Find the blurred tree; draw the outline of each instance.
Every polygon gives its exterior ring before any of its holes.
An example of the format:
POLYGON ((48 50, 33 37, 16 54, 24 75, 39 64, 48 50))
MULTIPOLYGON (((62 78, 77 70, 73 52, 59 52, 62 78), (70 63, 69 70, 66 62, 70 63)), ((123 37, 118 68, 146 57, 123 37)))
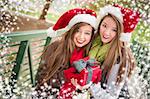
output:
POLYGON ((148 44, 149 41, 150 43, 150 12, 149 14, 150 10, 150 4, 149 0, 118 0, 115 2, 111 2, 113 3, 117 3, 124 6, 125 7, 133 9, 137 11, 139 11, 141 16, 140 21, 137 27, 132 36, 132 41, 135 40, 139 42, 144 44, 148 44))
POLYGON ((148 84, 146 89, 147 89, 147 94, 146 92, 148 99, 150 99, 150 71, 149 73, 150 67, 150 57, 149 59, 150 53, 150 43, 149 45, 150 39, 150 12, 149 14, 150 10, 150 4, 149 0, 122 0, 124 1, 120 0, 117 0, 117 3, 129 8, 131 8, 140 12, 141 16, 140 21, 136 28, 137 29, 133 32, 132 39, 132 50, 137 62, 137 66, 140 68, 139 75, 145 79, 148 84))
POLYGON ((46 0, 46 2, 43 9, 41 14, 39 18, 41 20, 45 20, 45 17, 47 14, 48 9, 49 11, 50 5, 52 2, 53 1, 55 0, 46 0))

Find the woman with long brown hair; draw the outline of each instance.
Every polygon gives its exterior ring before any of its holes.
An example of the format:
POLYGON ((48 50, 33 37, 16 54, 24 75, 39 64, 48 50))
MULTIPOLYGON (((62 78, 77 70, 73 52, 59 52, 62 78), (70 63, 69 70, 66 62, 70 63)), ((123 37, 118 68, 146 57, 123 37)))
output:
POLYGON ((69 62, 73 52, 76 50, 76 54, 77 53, 73 61, 81 58, 87 55, 89 51, 89 49, 91 45, 91 41, 93 38, 94 32, 96 29, 96 13, 92 10, 88 9, 77 8, 73 9, 72 9, 64 13, 58 20, 54 26, 50 29, 49 28, 49 32, 52 32, 48 35, 54 35, 53 33, 58 33, 61 31, 66 32, 60 36, 59 39, 48 45, 43 53, 40 66, 39 67, 36 78, 37 80, 37 90, 42 88, 41 87, 41 86, 46 87, 43 85, 49 85, 54 88, 60 88, 60 87, 64 81, 65 80, 63 76, 63 71, 71 66, 69 62))
MULTIPOLYGON (((102 73, 102 78, 101 82, 102 88, 106 88, 107 92, 110 92, 111 96, 112 95, 118 96, 120 92, 116 91, 120 88, 121 90, 121 84, 125 85, 124 84, 131 75, 135 67, 135 60, 128 43, 129 43, 131 37, 131 33, 134 29, 139 20, 139 13, 127 8, 124 8, 118 5, 114 5, 114 6, 109 5, 100 9, 98 21, 98 31, 96 35, 97 35, 94 41, 91 49, 89 54, 90 56, 95 58, 101 63, 102 73)), ((101 93, 100 95, 98 95, 96 99, 105 99, 101 93)), ((97 89, 97 84, 96 87, 91 87, 94 93, 95 88, 97 89)), ((129 96, 125 97, 128 98, 129 96)))

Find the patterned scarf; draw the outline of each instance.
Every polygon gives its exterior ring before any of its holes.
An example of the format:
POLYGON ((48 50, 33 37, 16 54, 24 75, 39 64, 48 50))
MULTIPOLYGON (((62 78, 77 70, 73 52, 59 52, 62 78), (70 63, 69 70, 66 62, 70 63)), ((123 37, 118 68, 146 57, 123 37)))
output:
POLYGON ((102 42, 100 36, 98 36, 98 38, 97 36, 93 42, 92 46, 90 50, 89 55, 91 58, 95 58, 98 62, 102 63, 104 60, 109 48, 110 48, 110 43, 102 45, 102 42))

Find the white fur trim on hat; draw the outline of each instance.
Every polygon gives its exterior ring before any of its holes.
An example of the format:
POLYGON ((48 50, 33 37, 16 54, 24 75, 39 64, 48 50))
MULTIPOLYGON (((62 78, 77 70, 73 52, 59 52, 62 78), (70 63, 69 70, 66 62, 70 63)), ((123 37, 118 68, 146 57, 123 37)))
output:
POLYGON ((97 27, 96 24, 97 20, 96 17, 89 14, 79 14, 75 16, 69 21, 69 23, 65 28, 59 29, 55 31, 54 32, 53 27, 50 27, 47 31, 47 36, 52 37, 56 37, 61 35, 67 31, 73 27, 71 26, 73 26, 78 23, 83 22, 90 24, 96 31, 97 27))
POLYGON ((90 24, 96 31, 97 27, 96 24, 97 20, 96 17, 89 14, 79 14, 75 16, 70 20, 70 21, 67 27, 70 29, 71 27, 78 23, 83 22, 90 24))
POLYGON ((119 8, 115 7, 111 5, 107 5, 109 6, 106 6, 100 9, 99 13, 98 22, 98 26, 99 24, 99 23, 103 17, 104 17, 109 14, 111 14, 118 18, 119 21, 122 22, 123 22, 123 16, 119 8))
POLYGON ((120 41, 126 42, 130 42, 131 37, 131 33, 121 33, 120 37, 120 41))
POLYGON ((53 31, 53 27, 49 27, 51 28, 48 28, 47 32, 47 36, 52 37, 56 37, 60 36, 68 30, 70 29, 66 28, 68 27, 60 29, 55 31, 54 29, 53 31))

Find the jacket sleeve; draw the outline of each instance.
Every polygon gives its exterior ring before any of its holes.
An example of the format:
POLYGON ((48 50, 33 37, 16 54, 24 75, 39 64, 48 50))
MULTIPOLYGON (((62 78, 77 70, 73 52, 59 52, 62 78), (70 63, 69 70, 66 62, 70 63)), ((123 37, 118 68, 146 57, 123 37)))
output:
POLYGON ((107 90, 102 88, 100 83, 96 83, 98 84, 92 84, 90 87, 90 92, 93 98, 94 96, 94 99, 117 99, 117 97, 115 95, 111 94, 108 92, 107 91, 107 90))
POLYGON ((77 70, 73 67, 69 67, 71 68, 64 70, 64 76, 67 81, 68 81, 73 77, 72 73, 73 75, 76 71, 77 70))
MULTIPOLYGON (((114 65, 114 68, 112 68, 112 71, 110 73, 110 77, 108 77, 107 82, 105 88, 102 87, 101 84, 93 84, 90 89, 91 89, 92 93, 92 94, 95 98, 96 99, 117 99, 118 96, 120 92, 121 88, 121 86, 116 85, 113 83, 111 83, 116 81, 116 79, 119 66, 119 64, 114 65)), ((103 82, 102 85, 104 85, 103 82)))
POLYGON ((63 70, 60 70, 56 73, 55 73, 49 81, 49 85, 50 85, 54 88, 55 88, 59 89, 62 85, 64 81, 65 81, 64 76, 63 70))

